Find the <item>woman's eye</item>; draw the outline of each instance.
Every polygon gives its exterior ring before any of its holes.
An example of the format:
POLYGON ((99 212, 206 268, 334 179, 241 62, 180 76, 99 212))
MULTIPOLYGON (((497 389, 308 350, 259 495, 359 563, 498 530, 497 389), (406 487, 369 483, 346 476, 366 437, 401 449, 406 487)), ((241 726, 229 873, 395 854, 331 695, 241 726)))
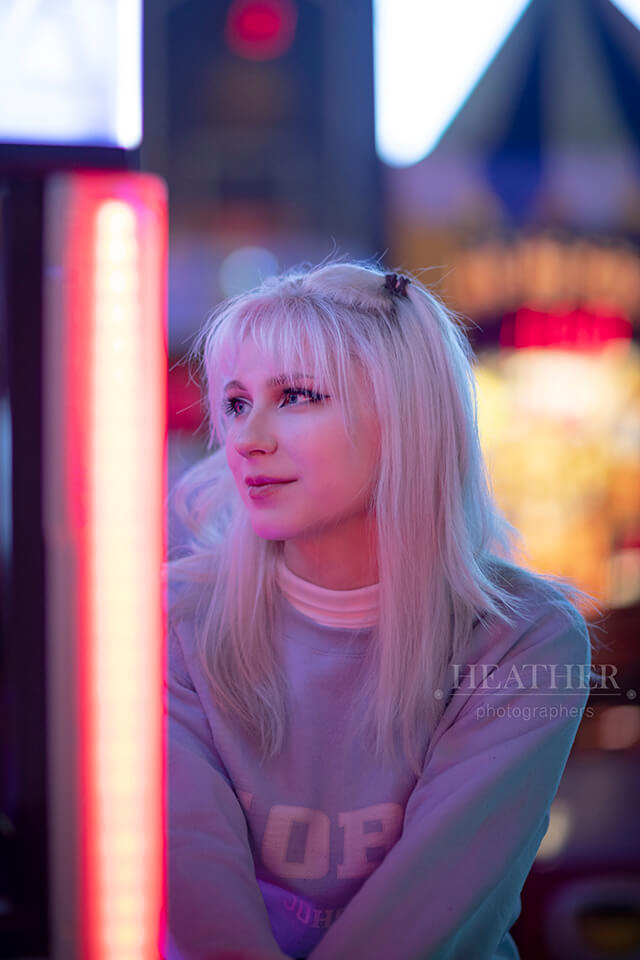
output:
POLYGON ((237 408, 237 404, 242 404, 245 402, 242 398, 232 397, 224 400, 223 406, 225 415, 230 416, 236 416, 238 413, 237 408))
MULTIPOLYGON (((302 396, 307 398, 310 403, 317 403, 326 398, 326 396, 304 388, 289 388, 284 391, 285 397, 291 398, 292 397, 298 397, 302 396)), ((292 405, 299 405, 298 402, 292 405)))
MULTIPOLYGON (((289 401, 294 400, 299 400, 300 396, 304 395, 304 391, 300 390, 288 390, 284 392, 284 399, 289 401)), ((290 403, 287 405, 298 405, 298 403, 290 403)))
MULTIPOLYGON (((300 405, 299 398, 303 397, 307 399, 309 403, 317 403, 329 397, 306 388, 287 388, 283 393, 284 400, 296 399, 296 403, 283 403, 282 406, 295 406, 300 405)), ((242 413, 242 409, 238 410, 238 404, 242 405, 247 403, 243 398, 237 397, 225 398, 223 405, 225 415, 230 416, 237 416, 242 413)))

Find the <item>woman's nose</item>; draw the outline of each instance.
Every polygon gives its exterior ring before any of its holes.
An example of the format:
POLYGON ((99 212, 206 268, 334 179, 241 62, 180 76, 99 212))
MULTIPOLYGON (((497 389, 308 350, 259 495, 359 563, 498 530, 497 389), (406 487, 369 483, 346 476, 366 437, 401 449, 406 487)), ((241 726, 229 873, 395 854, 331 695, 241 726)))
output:
POLYGON ((263 418, 251 416, 239 427, 233 442, 237 452, 243 456, 247 456, 255 452, 273 452, 277 446, 277 442, 275 436, 263 418))

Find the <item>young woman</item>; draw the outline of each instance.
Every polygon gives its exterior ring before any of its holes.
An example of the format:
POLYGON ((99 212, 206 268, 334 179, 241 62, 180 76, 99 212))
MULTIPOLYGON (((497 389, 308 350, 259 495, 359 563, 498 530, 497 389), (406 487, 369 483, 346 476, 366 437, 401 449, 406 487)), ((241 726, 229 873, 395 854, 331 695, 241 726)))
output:
POLYGON ((512 532, 491 499, 478 440, 470 348, 460 324, 418 281, 370 267, 344 262, 286 274, 221 306, 201 336, 214 452, 186 475, 178 492, 179 510, 193 537, 171 568, 168 692, 169 742, 168 898, 165 954, 170 960, 310 958, 314 960, 485 960, 519 956, 509 930, 520 911, 520 892, 549 822, 549 813, 588 695, 590 644, 584 620, 562 590, 510 561, 512 532))

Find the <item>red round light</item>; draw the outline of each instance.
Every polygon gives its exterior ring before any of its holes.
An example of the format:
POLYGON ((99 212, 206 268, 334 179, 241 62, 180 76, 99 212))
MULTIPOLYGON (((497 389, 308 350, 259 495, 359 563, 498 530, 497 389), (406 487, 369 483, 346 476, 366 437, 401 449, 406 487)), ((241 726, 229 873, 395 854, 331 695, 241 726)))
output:
POLYGON ((297 16, 296 7, 292 0, 233 0, 228 11, 225 31, 227 44, 233 52, 242 57, 253 60, 266 60, 278 58, 290 48, 294 40, 297 16))

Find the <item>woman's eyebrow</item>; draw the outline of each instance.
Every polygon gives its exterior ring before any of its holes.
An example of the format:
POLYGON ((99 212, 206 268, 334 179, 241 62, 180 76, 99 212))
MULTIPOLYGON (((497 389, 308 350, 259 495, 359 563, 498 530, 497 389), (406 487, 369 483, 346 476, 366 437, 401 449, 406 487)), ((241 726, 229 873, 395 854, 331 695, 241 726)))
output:
MULTIPOLYGON (((284 374, 280 374, 268 380, 266 385, 269 387, 292 383, 299 380, 308 379, 313 379, 312 375, 300 372, 296 372, 290 375, 284 374)), ((225 391, 232 389, 248 390, 239 380, 231 380, 223 386, 225 391)))

